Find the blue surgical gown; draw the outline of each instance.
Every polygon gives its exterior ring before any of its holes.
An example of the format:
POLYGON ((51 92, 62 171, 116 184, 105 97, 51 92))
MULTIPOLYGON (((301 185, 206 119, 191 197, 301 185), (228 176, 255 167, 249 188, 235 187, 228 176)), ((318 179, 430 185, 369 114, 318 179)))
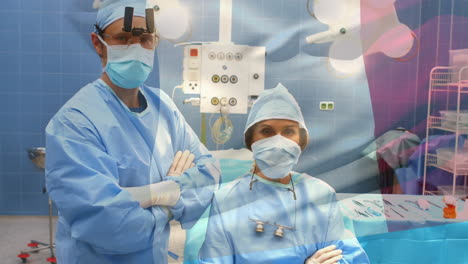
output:
POLYGON ((64 264, 85 263, 113 264, 120 263, 167 263, 167 252, 169 232, 169 220, 168 211, 157 206, 143 210, 139 205, 123 187, 131 187, 142 186, 168 179, 176 181, 181 186, 181 196, 177 204, 169 209, 174 219, 180 221, 183 228, 191 227, 211 201, 213 192, 217 187, 220 173, 219 165, 209 154, 169 97, 159 89, 142 86, 140 90, 147 102, 147 108, 141 113, 131 112, 102 80, 98 80, 84 87, 65 104, 51 120, 46 129, 46 145, 47 149, 46 170, 46 184, 51 197, 58 209, 59 215, 56 234, 56 254, 59 262, 64 264), (165 176, 172 162, 175 153, 180 150, 190 150, 195 156, 195 166, 176 178, 165 176))
POLYGON ((255 175, 256 182, 249 191, 250 175, 241 178, 227 185, 215 193, 211 209, 205 240, 200 252, 200 263, 251 263, 267 263, 271 264, 280 263, 303 264, 307 258, 313 255, 317 250, 333 244, 343 251, 343 259, 338 263, 356 263, 360 264, 369 263, 368 257, 355 237, 351 235, 345 238, 345 231, 342 217, 335 196, 335 191, 328 185, 322 181, 305 174, 294 174, 293 179, 297 200, 293 200, 292 186, 269 182, 255 175), (271 224, 293 227, 293 230, 284 230, 284 238, 273 235, 277 227, 271 224), (260 233, 255 232, 256 223, 250 219, 270 222, 264 225, 264 232, 260 233))

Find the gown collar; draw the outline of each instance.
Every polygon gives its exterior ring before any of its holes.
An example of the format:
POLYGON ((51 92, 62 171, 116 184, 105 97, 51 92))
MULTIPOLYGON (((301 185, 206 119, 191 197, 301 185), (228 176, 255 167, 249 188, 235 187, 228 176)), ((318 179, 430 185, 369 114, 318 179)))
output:
POLYGON ((141 117, 149 113, 149 110, 151 103, 148 99, 148 97, 146 93, 143 88, 144 87, 139 87, 139 90, 146 100, 147 105, 145 109, 140 113, 132 111, 125 103, 123 103, 121 99, 115 94, 114 90, 101 79, 99 79, 95 81, 95 82, 98 87, 102 87, 109 91, 112 95, 120 104, 127 112, 133 115, 141 117))
MULTIPOLYGON (((260 182, 271 186, 275 186, 281 188, 285 188, 287 189, 292 187, 292 185, 290 181, 288 184, 284 184, 277 182, 273 182, 265 179, 261 177, 256 174, 254 174, 254 178, 260 182)), ((294 184, 297 184, 301 179, 302 178, 300 173, 295 172, 291 172, 292 176, 292 180, 294 184)))

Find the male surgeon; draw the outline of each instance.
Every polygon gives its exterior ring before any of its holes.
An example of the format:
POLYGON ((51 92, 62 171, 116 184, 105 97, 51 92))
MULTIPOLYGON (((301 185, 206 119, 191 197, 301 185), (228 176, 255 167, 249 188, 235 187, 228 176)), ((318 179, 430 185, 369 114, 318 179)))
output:
POLYGON ((80 89, 51 119, 46 129, 46 145, 47 149, 46 172, 47 189, 59 212, 56 236, 56 255, 58 263, 70 264, 81 263, 117 264, 122 263, 167 263, 167 252, 170 227, 169 220, 174 219, 180 222, 183 228, 190 228, 207 207, 218 184, 220 172, 219 165, 209 154, 169 97, 160 89, 149 87, 144 84, 153 67, 154 54, 159 40, 150 12, 146 10, 146 0, 105 0, 97 15, 96 32, 91 34, 91 40, 96 52, 101 59, 103 71, 100 78, 80 89))

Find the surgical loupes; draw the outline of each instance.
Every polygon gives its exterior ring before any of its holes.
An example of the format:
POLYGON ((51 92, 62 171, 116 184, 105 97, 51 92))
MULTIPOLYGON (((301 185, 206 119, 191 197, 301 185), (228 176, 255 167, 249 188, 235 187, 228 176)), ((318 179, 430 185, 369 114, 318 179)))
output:
POLYGON ((294 228, 286 226, 275 224, 274 225, 278 227, 277 228, 274 233, 275 236, 282 238, 284 237, 284 229, 286 229, 293 230, 294 228))
POLYGON ((275 223, 269 223, 268 221, 264 221, 255 219, 249 217, 249 220, 255 222, 255 232, 259 233, 263 233, 265 229, 264 230, 264 225, 269 225, 277 227, 275 231, 274 230, 274 234, 276 237, 283 238, 284 236, 284 229, 294 230, 294 228, 293 227, 289 227, 284 225, 280 225, 275 223))
POLYGON ((249 220, 255 222, 256 224, 255 231, 258 233, 263 233, 264 231, 264 226, 265 224, 269 224, 268 222, 255 219, 249 218, 249 220))
POLYGON ((125 10, 124 22, 123 31, 126 32, 132 33, 133 36, 139 36, 144 33, 154 33, 155 31, 154 14, 154 9, 150 8, 149 8, 145 10, 146 20, 146 29, 142 28, 137 28, 133 27, 133 20, 134 8, 132 7, 126 7, 125 10))

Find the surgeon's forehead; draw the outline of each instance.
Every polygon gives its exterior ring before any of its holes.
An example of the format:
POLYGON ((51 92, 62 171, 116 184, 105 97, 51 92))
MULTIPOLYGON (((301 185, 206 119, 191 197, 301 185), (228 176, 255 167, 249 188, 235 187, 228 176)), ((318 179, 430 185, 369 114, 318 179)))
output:
MULTIPOLYGON (((118 33, 123 32, 123 30, 124 18, 121 18, 115 21, 105 28, 105 32, 108 33, 118 33)), ((146 28, 146 19, 143 17, 138 16, 134 16, 133 18, 132 27, 141 28, 146 28)))
POLYGON ((290 120, 284 119, 269 119, 271 120, 266 120, 259 122, 257 126, 258 128, 269 127, 280 127, 284 128, 289 127, 299 127, 299 126, 298 122, 290 120))

